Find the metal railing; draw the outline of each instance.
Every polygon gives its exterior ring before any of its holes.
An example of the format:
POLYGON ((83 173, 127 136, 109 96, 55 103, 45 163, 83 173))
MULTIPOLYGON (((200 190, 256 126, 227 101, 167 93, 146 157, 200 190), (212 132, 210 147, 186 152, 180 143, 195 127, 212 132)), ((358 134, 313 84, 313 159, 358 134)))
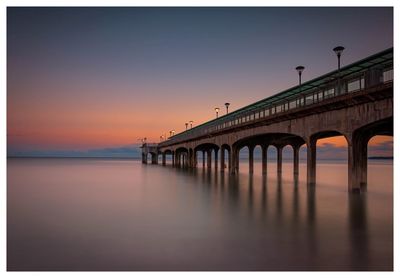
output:
POLYGON ((175 135, 160 143, 159 146, 164 146, 184 141, 249 124, 262 120, 264 121, 281 113, 319 103, 325 100, 337 97, 346 94, 350 94, 382 84, 390 82, 393 82, 393 47, 340 69, 329 73, 277 94, 237 110, 213 120, 207 122, 188 130, 175 135))

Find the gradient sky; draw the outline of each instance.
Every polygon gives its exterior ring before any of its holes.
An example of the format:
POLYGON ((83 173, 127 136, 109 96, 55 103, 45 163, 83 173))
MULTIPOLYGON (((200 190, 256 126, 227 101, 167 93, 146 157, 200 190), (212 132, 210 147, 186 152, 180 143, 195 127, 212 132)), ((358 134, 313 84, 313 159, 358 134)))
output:
MULTIPOLYGON (((185 128, 184 123, 193 120, 195 125, 211 119, 215 116, 213 108, 231 102, 231 111, 297 84, 297 74, 294 67, 300 64, 306 66, 302 80, 309 80, 334 69, 337 61, 332 49, 336 44, 347 47, 341 60, 344 65, 393 46, 393 8, 8 8, 7 17, 7 81, 7 132, 9 153, 44 153, 62 151, 85 151, 93 149, 118 148, 138 143, 137 138, 146 137, 151 141, 159 141, 159 136, 174 128, 178 132, 185 128)), ((392 138, 382 137, 372 141, 377 146, 391 146, 392 138)), ((344 142, 340 139, 327 139, 319 143, 342 147, 344 142)))

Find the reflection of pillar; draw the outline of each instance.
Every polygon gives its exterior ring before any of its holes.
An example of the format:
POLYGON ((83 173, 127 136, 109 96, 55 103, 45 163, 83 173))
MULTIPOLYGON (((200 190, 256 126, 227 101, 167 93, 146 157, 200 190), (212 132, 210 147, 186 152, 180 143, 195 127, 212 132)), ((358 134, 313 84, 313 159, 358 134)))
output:
POLYGON ((282 152, 283 148, 282 146, 278 146, 277 149, 277 171, 278 175, 281 175, 282 173, 282 152))
POLYGON ((348 200, 349 215, 348 219, 349 239, 351 251, 350 262, 353 270, 362 270, 368 263, 370 258, 369 257, 370 252, 369 243, 368 215, 366 203, 366 196, 362 194, 350 194, 348 200))
POLYGON ((253 174, 254 170, 254 146, 248 146, 249 154, 249 173, 252 174, 253 174))
POLYGON ((215 152, 214 155, 215 158, 214 165, 216 171, 218 168, 218 149, 215 149, 214 152, 215 152))
POLYGON ((207 151, 207 168, 210 169, 211 169, 212 155, 212 150, 210 149, 208 150, 207 151))
POLYGON ((316 140, 313 138, 309 138, 307 144, 307 183, 310 185, 315 185, 316 181, 316 140))
POLYGON ((166 156, 165 152, 163 153, 162 154, 162 165, 165 166, 166 164, 166 156))
POLYGON ((262 151, 262 173, 263 175, 267 175, 267 153, 268 147, 267 145, 263 145, 262 147, 261 145, 262 151))
POLYGON ((225 168, 225 149, 226 148, 222 147, 221 147, 220 151, 221 149, 220 165, 220 171, 223 172, 225 168))
POLYGON ((349 191, 353 191, 357 192, 363 189, 367 182, 367 163, 368 141, 365 135, 359 134, 355 134, 352 138, 351 143, 348 144, 348 185, 349 191))
POLYGON ((202 151, 202 165, 204 169, 205 167, 205 151, 202 151))
POLYGON ((299 174, 299 151, 300 147, 298 146, 293 146, 293 168, 294 176, 298 176, 299 174))

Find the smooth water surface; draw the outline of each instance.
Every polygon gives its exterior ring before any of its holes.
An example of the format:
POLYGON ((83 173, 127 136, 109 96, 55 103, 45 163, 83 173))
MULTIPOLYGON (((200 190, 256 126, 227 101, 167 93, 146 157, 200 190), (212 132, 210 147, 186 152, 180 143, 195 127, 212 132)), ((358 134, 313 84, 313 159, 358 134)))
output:
POLYGON ((393 270, 393 167, 392 162, 369 161, 369 168, 367 192, 360 195, 347 194, 347 164, 342 162, 318 162, 316 187, 308 187, 305 183, 306 164, 300 164, 300 176, 298 182, 293 179, 291 162, 284 163, 282 179, 277 179, 275 163, 269 163, 267 179, 263 178, 260 173, 261 166, 259 162, 255 165, 256 173, 251 177, 247 174, 245 162, 241 166, 239 175, 235 177, 217 171, 187 170, 157 165, 142 165, 139 161, 108 159, 8 159, 7 261, 9 270, 393 270))

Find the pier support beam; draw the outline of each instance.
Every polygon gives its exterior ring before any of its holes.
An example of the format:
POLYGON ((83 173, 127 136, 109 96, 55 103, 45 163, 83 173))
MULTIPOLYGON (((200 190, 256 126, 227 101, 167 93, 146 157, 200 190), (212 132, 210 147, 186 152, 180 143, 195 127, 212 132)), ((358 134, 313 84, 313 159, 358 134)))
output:
POLYGON ((248 146, 249 154, 249 174, 253 174, 254 172, 254 146, 248 146))
POLYGON ((165 166, 166 164, 166 154, 164 153, 162 153, 162 165, 165 166))
POLYGON ((202 151, 202 167, 205 168, 205 158, 206 160, 205 156, 206 152, 204 151, 202 151))
POLYGON ((307 184, 310 185, 315 185, 316 181, 316 142, 317 140, 313 138, 309 138, 307 142, 307 184))
POLYGON ((223 172, 224 172, 225 166, 225 148, 221 147, 220 164, 220 171, 223 172))
POLYGON ((231 169, 230 173, 233 175, 238 174, 239 172, 239 149, 238 151, 237 147, 232 147, 231 154, 231 169))
MULTIPOLYGON (((356 134, 349 139, 348 140, 348 186, 350 192, 357 192, 364 191, 367 183, 367 171, 368 139, 368 135, 356 134)), ((348 138, 348 136, 345 137, 348 138)))
POLYGON ((299 173, 299 152, 300 146, 295 146, 297 145, 293 146, 293 173, 295 177, 298 177, 299 173))
POLYGON ((282 154, 283 146, 277 146, 277 172, 278 176, 281 176, 282 174, 282 154))
POLYGON ((214 149, 214 160, 215 158, 214 165, 215 171, 217 171, 218 167, 218 149, 214 149))
POLYGON ((262 151, 262 175, 266 176, 267 174, 267 155, 268 145, 263 145, 262 147, 261 145, 262 151))
POLYGON ((210 149, 208 150, 207 151, 207 168, 210 169, 211 169, 212 157, 212 150, 210 149))
POLYGON ((158 164, 158 154, 155 154, 151 153, 151 156, 152 162, 150 163, 154 164, 158 164))
POLYGON ((197 168, 197 151, 193 151, 193 168, 197 168))

